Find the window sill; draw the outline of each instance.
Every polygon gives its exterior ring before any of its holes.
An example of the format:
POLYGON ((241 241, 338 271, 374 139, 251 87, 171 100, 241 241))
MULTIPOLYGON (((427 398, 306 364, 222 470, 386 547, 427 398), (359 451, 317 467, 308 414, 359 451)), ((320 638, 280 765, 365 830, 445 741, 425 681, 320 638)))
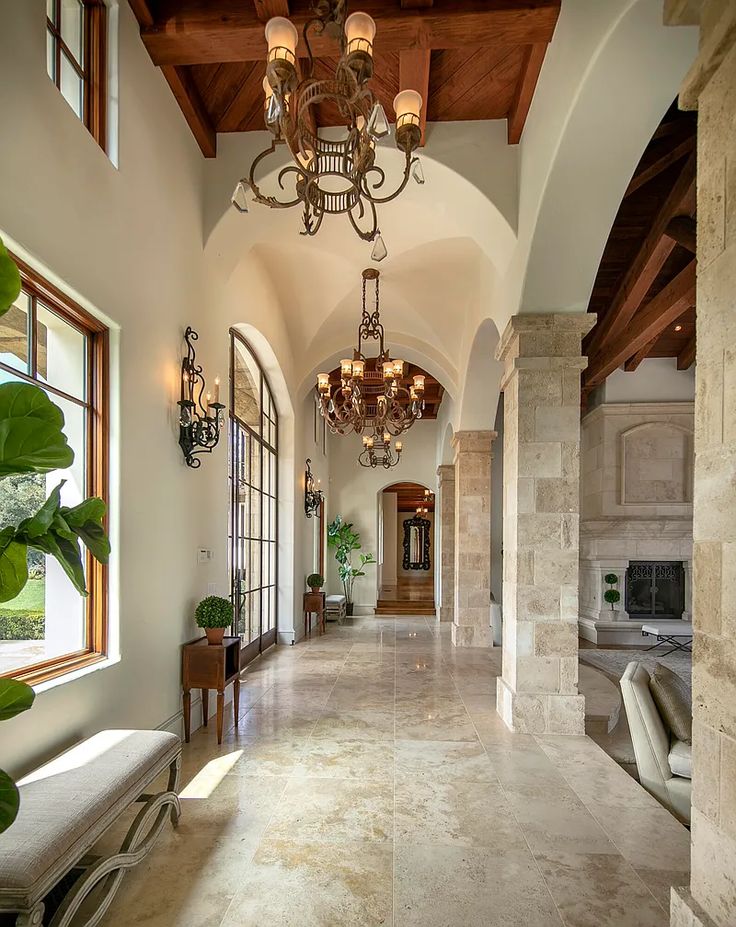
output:
POLYGON ((72 682, 91 674, 108 668, 122 661, 119 655, 103 657, 78 668, 69 671, 56 676, 31 685, 36 693, 44 692, 65 684, 72 682))

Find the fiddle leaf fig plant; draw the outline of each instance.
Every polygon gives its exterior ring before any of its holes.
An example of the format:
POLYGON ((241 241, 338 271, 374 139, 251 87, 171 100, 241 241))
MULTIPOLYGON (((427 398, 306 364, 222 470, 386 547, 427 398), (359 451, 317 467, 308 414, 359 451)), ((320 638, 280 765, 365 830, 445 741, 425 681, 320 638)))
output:
MULTIPOLYGON (((28 580, 28 552, 33 551, 56 558, 80 595, 87 596, 81 542, 100 563, 108 563, 110 544, 104 528, 105 501, 90 497, 72 508, 61 504, 62 479, 35 513, 15 523, 7 524, 0 529, 0 603, 11 601, 22 591, 28 580)), ((48 473, 69 468, 75 459, 63 430, 64 414, 40 387, 24 382, 0 383, 0 492, 3 478, 48 473)), ((21 681, 0 677, 0 720, 9 719, 31 707, 34 697, 33 689, 21 681)), ((21 287, 20 272, 0 240, 0 318, 8 311, 19 295, 21 287)), ((19 795, 14 782, 6 772, 0 770, 0 833, 11 825, 18 813, 19 795)))
POLYGON ((361 550, 360 534, 354 530, 353 523, 344 522, 339 514, 328 527, 328 546, 335 549, 335 558, 338 564, 338 574, 343 585, 346 601, 349 605, 353 603, 353 589, 356 578, 367 575, 363 567, 376 562, 372 553, 366 554, 359 554, 359 564, 354 566, 352 558, 354 552, 361 550))

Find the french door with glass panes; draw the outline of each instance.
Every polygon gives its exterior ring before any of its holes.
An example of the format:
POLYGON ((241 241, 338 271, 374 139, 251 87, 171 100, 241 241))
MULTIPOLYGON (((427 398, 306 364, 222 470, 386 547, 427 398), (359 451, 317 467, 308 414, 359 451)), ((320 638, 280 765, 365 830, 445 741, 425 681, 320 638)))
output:
POLYGON ((278 420, 271 390, 257 357, 247 342, 238 332, 231 330, 230 371, 229 462, 230 506, 229 529, 229 559, 231 594, 235 610, 234 631, 242 638, 242 660, 246 662, 276 642, 277 622, 277 516, 278 420))

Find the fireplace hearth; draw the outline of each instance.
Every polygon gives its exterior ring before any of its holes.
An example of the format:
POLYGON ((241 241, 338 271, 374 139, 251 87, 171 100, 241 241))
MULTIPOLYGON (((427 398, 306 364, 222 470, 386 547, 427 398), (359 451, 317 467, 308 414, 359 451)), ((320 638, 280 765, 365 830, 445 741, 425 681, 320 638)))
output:
POLYGON ((682 619, 685 602, 685 580, 683 563, 675 561, 631 561, 626 571, 625 586, 625 607, 630 619, 641 620, 650 618, 667 619, 682 619))

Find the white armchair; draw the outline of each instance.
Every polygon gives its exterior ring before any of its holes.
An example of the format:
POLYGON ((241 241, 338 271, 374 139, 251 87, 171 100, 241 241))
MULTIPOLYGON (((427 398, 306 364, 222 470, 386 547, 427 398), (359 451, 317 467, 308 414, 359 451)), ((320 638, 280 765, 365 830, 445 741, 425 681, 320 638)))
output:
POLYGON ((677 740, 671 741, 649 688, 649 674, 644 666, 637 662, 630 662, 620 681, 621 689, 641 785, 683 823, 690 824, 691 788, 690 746, 677 740))

